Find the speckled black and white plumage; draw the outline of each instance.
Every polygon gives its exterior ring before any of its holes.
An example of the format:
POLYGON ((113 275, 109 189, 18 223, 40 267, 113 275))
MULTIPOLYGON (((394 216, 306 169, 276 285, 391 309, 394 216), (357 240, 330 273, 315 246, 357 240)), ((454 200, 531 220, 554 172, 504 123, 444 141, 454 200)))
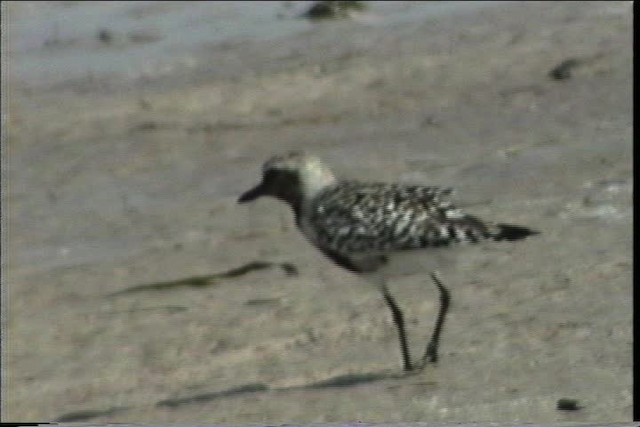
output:
POLYGON ((259 195, 270 195, 280 199, 292 206, 296 216, 296 223, 311 242, 340 265, 356 271, 373 270, 381 264, 381 256, 404 250, 433 248, 459 244, 477 243, 483 240, 517 240, 536 233, 524 227, 485 222, 456 208, 450 200, 452 189, 425 186, 349 181, 339 181, 327 167, 316 157, 299 152, 292 152, 282 156, 274 156, 263 165, 263 181, 258 188, 259 195))
MULTIPOLYGON (((345 181, 338 180, 327 166, 316 157, 300 152, 292 152, 279 156, 275 156, 264 163, 262 182, 241 196, 238 201, 242 203, 264 196, 272 196, 289 204, 294 212, 297 225, 310 242, 338 265, 351 271, 369 276, 377 276, 378 283, 398 329, 404 369, 409 372, 414 368, 406 336, 403 313, 387 288, 386 280, 393 268, 401 274, 411 273, 417 266, 419 272, 425 267, 429 251, 436 258, 443 253, 440 249, 457 244, 476 243, 485 240, 518 240, 538 232, 520 226, 485 222, 456 208, 450 201, 451 189, 426 186, 345 181), (402 254, 418 255, 417 259, 402 254)), ((432 336, 427 345, 421 366, 438 360, 437 352, 440 334, 449 305, 450 293, 433 271, 431 275, 440 293, 440 308, 432 336)))
POLYGON ((434 247, 463 242, 476 242, 491 235, 486 225, 475 218, 464 214, 454 207, 448 199, 452 189, 442 189, 435 187, 409 186, 395 184, 348 182, 341 182, 325 189, 310 201, 308 221, 316 231, 318 245, 339 252, 354 252, 385 251, 434 247))

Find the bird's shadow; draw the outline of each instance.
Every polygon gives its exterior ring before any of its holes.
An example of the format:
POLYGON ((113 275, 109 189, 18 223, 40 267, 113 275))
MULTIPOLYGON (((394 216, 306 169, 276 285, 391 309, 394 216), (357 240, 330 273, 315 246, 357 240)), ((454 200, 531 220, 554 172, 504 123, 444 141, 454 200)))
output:
POLYGON ((358 373, 352 373, 339 375, 323 380, 299 386, 281 387, 274 388, 262 383, 252 383, 224 390, 204 393, 183 397, 165 399, 156 403, 157 407, 167 407, 174 408, 181 405, 208 402, 222 398, 233 397, 240 395, 270 392, 284 392, 304 390, 320 390, 330 388, 340 388, 351 387, 374 382, 395 379, 399 379, 406 378, 414 373, 382 371, 384 372, 358 373))

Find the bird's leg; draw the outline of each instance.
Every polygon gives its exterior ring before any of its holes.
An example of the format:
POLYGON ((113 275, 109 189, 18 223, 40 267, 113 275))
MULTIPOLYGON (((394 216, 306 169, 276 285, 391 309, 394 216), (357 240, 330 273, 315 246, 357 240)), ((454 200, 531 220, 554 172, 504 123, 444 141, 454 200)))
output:
POLYGON ((398 331, 400 343, 400 347, 403 361, 403 367, 405 371, 410 371, 413 369, 407 341, 404 324, 404 318, 401 310, 390 293, 386 285, 382 285, 382 290, 384 298, 392 313, 393 319, 398 331))
POLYGON ((450 303, 450 294, 447 288, 441 282, 436 271, 431 273, 431 277, 437 286, 440 293, 440 307, 431 338, 427 344, 425 353, 422 360, 422 367, 428 363, 436 363, 438 359, 438 353, 437 355, 440 334, 443 327, 446 314, 447 314, 450 303))

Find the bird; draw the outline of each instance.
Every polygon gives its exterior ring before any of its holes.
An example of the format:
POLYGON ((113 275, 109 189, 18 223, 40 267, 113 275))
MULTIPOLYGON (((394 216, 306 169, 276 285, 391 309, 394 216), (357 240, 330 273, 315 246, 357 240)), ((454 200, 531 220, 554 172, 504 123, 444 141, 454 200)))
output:
POLYGON ((442 253, 453 255, 453 247, 465 244, 476 244, 482 241, 517 241, 540 233, 526 226, 488 222, 463 212, 451 202, 452 188, 397 183, 367 182, 339 179, 327 165, 317 156, 303 151, 295 150, 270 157, 262 166, 262 179, 255 187, 243 193, 238 199, 238 203, 247 203, 264 196, 270 196, 288 204, 292 210, 297 227, 312 245, 338 266, 369 279, 377 284, 390 311, 398 334, 403 370, 408 372, 421 369, 428 364, 437 362, 440 337, 451 302, 450 291, 444 284, 437 269, 433 268, 430 275, 439 292, 440 306, 434 327, 422 358, 415 364, 411 358, 405 327, 404 314, 389 290, 388 278, 400 273, 408 273, 413 265, 419 272, 432 265, 428 260, 438 263, 442 253))

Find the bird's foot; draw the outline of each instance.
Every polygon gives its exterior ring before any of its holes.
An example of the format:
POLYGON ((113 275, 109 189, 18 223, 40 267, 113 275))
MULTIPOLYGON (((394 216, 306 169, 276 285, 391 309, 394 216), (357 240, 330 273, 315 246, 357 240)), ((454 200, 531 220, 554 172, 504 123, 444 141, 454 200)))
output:
POLYGON ((430 342, 427 346, 425 354, 423 358, 423 362, 424 364, 429 363, 437 363, 438 359, 437 349, 437 345, 436 343, 430 342))

